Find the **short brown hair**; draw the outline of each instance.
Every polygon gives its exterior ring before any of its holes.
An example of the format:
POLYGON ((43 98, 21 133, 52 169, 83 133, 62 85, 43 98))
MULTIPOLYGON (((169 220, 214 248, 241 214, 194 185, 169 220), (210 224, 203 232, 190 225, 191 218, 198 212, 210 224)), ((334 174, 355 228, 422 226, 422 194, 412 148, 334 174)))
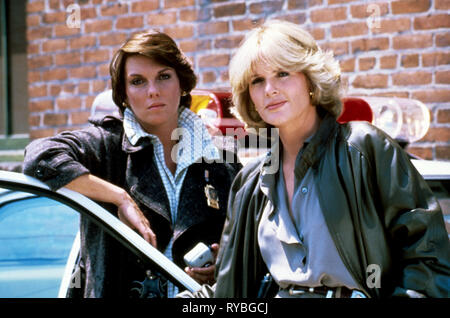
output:
POLYGON ((188 59, 178 47, 174 40, 166 34, 155 30, 137 33, 131 36, 114 55, 110 65, 110 70, 112 89, 112 96, 115 103, 119 108, 122 114, 125 108, 122 104, 126 101, 125 78, 125 63, 127 58, 132 55, 142 55, 150 58, 161 65, 169 66, 174 69, 179 79, 181 90, 187 94, 181 97, 180 105, 190 108, 191 98, 190 92, 195 86, 197 82, 197 78, 188 59))

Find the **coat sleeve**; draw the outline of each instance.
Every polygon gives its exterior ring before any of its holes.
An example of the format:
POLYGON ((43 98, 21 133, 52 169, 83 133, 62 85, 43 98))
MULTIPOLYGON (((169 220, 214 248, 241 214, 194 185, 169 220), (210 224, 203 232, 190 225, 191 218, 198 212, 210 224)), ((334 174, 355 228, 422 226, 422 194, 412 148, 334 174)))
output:
POLYGON ((450 297, 450 245, 441 209, 429 186, 412 164, 407 155, 393 140, 386 136, 382 132, 378 132, 380 137, 373 141, 371 169, 375 169, 377 187, 383 211, 384 224, 392 241, 395 260, 399 269, 400 278, 391 296, 412 297, 424 295, 430 297, 450 297))
POLYGON ((104 130, 99 127, 93 126, 83 130, 63 132, 53 137, 43 138, 32 141, 26 148, 23 166, 23 172, 28 175, 32 176, 46 183, 52 190, 56 190, 64 186, 79 176, 89 173, 93 170, 100 169, 106 151, 104 142, 105 136, 104 130))

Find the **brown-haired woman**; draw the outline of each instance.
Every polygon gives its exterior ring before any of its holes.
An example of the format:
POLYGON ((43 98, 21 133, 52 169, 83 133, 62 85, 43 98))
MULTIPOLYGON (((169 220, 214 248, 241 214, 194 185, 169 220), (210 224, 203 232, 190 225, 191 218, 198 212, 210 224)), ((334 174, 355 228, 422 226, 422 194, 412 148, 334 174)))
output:
MULTIPOLYGON (((64 186, 98 201, 170 258, 178 265, 184 267, 183 256, 200 241, 211 245, 217 250, 224 219, 228 193, 232 180, 240 167, 240 163, 223 163, 224 154, 216 148, 201 121, 189 108, 191 100, 190 92, 196 84, 196 77, 188 60, 169 36, 156 30, 133 35, 115 54, 110 65, 113 98, 120 111, 121 117, 108 116, 90 121, 93 125, 85 129, 61 133, 57 136, 33 141, 26 149, 23 172, 46 182, 53 191, 64 186), (204 189, 207 183, 214 187, 219 199, 219 206, 213 206, 206 199, 204 189), (183 132, 182 139, 172 135, 178 128, 183 132), (196 148, 191 145, 202 145, 196 148)), ((82 295, 88 297, 128 296, 130 284, 133 280, 143 280, 145 274, 137 265, 136 259, 87 219, 81 218, 81 269, 85 271, 82 295)), ((207 268, 186 269, 188 273, 202 284, 212 280, 215 266, 207 268)), ((178 290, 169 284, 168 297, 172 296, 178 290)))

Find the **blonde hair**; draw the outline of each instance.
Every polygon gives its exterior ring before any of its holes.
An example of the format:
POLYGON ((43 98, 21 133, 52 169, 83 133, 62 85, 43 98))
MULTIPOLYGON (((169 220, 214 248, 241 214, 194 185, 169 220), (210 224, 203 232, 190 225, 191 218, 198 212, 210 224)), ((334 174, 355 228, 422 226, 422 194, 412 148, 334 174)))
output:
POLYGON ((233 114, 245 123, 247 127, 260 128, 269 126, 262 119, 257 112, 249 94, 249 85, 256 63, 260 61, 266 63, 276 70, 285 70, 291 72, 302 72, 307 78, 310 85, 310 89, 313 94, 312 104, 318 107, 319 115, 322 109, 337 118, 342 111, 340 69, 339 64, 333 57, 332 52, 323 52, 317 45, 313 37, 301 27, 291 22, 276 20, 270 20, 254 29, 247 34, 231 61, 229 70, 230 82, 232 89, 234 107, 232 109, 233 114))

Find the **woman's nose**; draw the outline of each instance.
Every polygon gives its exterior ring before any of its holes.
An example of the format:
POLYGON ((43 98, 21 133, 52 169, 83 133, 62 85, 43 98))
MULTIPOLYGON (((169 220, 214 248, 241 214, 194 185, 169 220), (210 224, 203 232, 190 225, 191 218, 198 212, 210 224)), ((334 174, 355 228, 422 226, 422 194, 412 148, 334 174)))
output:
POLYGON ((148 96, 151 98, 159 97, 159 89, 158 87, 155 83, 151 82, 149 83, 148 92, 148 96))
POLYGON ((271 97, 277 95, 279 91, 272 81, 268 80, 267 79, 265 89, 265 93, 267 97, 271 97))

